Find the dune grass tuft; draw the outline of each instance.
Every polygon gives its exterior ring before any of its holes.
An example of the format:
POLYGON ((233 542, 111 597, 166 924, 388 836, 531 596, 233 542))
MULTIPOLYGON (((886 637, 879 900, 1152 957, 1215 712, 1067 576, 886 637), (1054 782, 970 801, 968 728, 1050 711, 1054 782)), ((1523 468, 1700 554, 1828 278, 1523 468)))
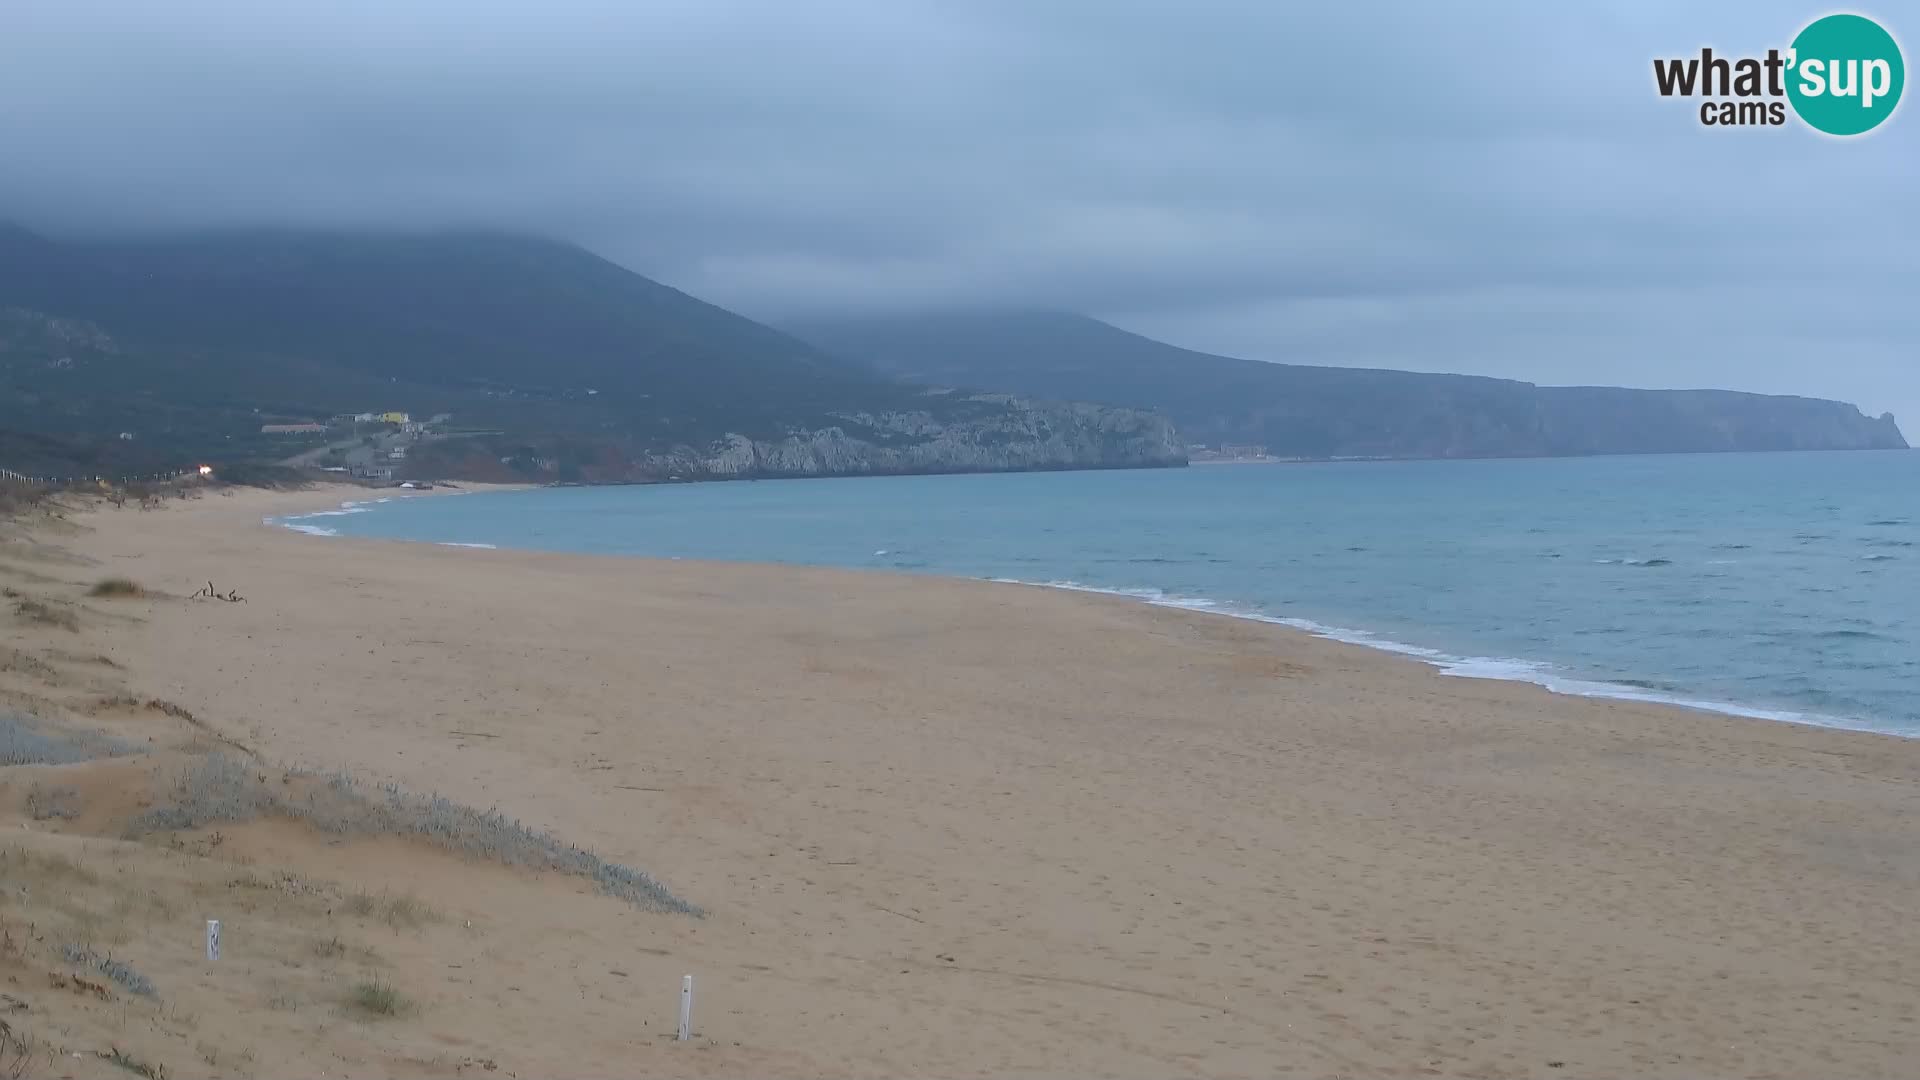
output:
POLYGON ((279 809, 277 797, 239 762, 223 754, 215 753, 197 759, 182 775, 177 783, 174 802, 147 810, 128 824, 128 836, 138 836, 149 832, 184 831, 219 823, 238 823, 257 819, 279 809))
POLYGON ((68 944, 63 946, 63 954, 68 963, 97 971, 132 993, 142 996, 151 997, 156 995, 156 989, 150 980, 127 963, 97 953, 87 946, 68 944))
POLYGON ((419 898, 408 894, 381 893, 375 894, 361 890, 346 896, 342 909, 353 916, 378 918, 394 929, 415 927, 440 919, 439 913, 419 898))
POLYGON ((376 1017, 396 1017, 411 1013, 415 1007, 412 1000, 389 983, 376 978, 359 982, 351 988, 348 1000, 350 1005, 364 1013, 376 1017))
POLYGON ((77 632, 79 628, 78 619, 72 612, 30 597, 21 596, 15 599, 13 609, 16 615, 30 622, 52 626, 72 632, 77 632))
POLYGON ((100 580, 89 589, 88 595, 96 598, 127 599, 141 598, 147 595, 146 589, 138 583, 123 577, 112 577, 100 580))
POLYGON ((438 796, 415 796, 389 784, 369 793, 351 777, 341 773, 291 792, 285 784, 269 785, 265 776, 218 752, 199 759, 179 778, 171 804, 151 808, 129 824, 128 835, 197 829, 213 824, 242 822, 270 815, 299 820, 327 833, 360 836, 395 836, 419 839, 462 856, 589 878, 604 892, 647 910, 700 916, 700 909, 679 898, 646 872, 612 862, 493 811, 479 811, 438 796))

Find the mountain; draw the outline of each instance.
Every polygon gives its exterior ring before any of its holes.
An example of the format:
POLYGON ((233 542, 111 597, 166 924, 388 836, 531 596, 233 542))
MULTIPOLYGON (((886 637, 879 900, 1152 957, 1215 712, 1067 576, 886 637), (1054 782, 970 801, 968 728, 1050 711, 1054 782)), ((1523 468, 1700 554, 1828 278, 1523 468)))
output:
POLYGON ((1165 419, 1125 408, 1038 404, 1002 395, 941 391, 905 384, 562 243, 507 235, 250 231, 59 242, 16 227, 0 227, 0 429, 97 446, 108 439, 142 448, 141 459, 270 456, 301 448, 261 433, 262 424, 368 412, 450 413, 457 438, 431 438, 412 448, 405 469, 515 479, 618 481, 701 476, 754 476, 1179 465, 1185 453, 1165 419))
POLYGON ((1195 352, 1150 339, 1083 316, 1049 312, 974 312, 859 319, 817 320, 788 326, 796 335, 832 352, 867 362, 883 373, 924 382, 1161 410, 1193 444, 1263 444, 1275 456, 1307 458, 1435 458, 1770 450, 1904 448, 1907 444, 1890 414, 1871 420, 1851 405, 1825 400, 1708 390, 1664 391, 1593 387, 1545 387, 1518 381, 1470 376, 1278 364, 1195 352))

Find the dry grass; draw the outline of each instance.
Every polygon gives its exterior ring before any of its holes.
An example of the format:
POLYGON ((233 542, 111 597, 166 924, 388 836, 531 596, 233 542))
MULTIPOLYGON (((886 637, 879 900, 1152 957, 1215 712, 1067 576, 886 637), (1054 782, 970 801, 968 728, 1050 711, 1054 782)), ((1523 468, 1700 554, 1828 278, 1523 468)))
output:
POLYGON ((0 1080, 25 1080, 40 1074, 36 1066, 43 1058, 51 1065, 51 1054, 42 1052, 33 1036, 25 1030, 16 1028, 5 1019, 0 1019, 0 1080))
POLYGON ((376 894, 362 890, 350 894, 343 902, 342 909, 348 914, 360 917, 378 918, 394 929, 417 927, 426 923, 439 921, 441 914, 424 901, 410 894, 397 894, 385 892, 376 894))
POLYGON ((51 681, 56 680, 59 674, 53 667, 37 657, 13 648, 0 646, 0 672, 16 672, 37 679, 51 681))
POLYGON ((123 709, 132 711, 147 710, 161 713, 184 721, 190 724, 198 724, 195 715, 185 707, 157 698, 142 699, 128 694, 116 694, 99 699, 97 707, 101 709, 123 709))
POLYGON ((356 982, 348 995, 348 1004, 360 1013, 377 1018, 395 1017, 411 1014, 415 1008, 414 1001, 387 982, 377 978, 356 982))
POLYGON ((26 807, 31 817, 37 821, 56 819, 73 819, 79 815, 81 807, 80 791, 75 787, 67 785, 46 786, 36 783, 29 788, 26 798, 26 807))
POLYGON ((98 885, 102 879, 97 873, 73 860, 57 853, 35 851, 19 847, 0 848, 0 880, 11 886, 23 886, 28 888, 59 887, 61 891, 76 885, 98 885))
MULTIPOLYGON (((410 1038, 407 1026, 435 990, 449 922, 417 897, 379 891, 379 881, 311 877, 301 859, 320 858, 334 869, 325 838, 314 836, 236 856, 209 857, 172 844, 137 844, 35 830, 0 841, 0 991, 0 1018, 13 1025, 16 1043, 0 1042, 0 1080, 64 1076, 101 1077, 123 1070, 139 1075, 314 1075, 344 1054, 381 1060, 400 1052, 386 1040, 410 1038), (209 983, 200 941, 202 921, 216 916, 232 927, 230 951, 209 983), (376 919, 400 926, 423 923, 376 952, 366 944, 386 932, 381 922, 352 920, 339 911, 343 900, 360 894, 376 919), (34 1058, 24 1025, 30 1021, 41 1052, 34 1058), (265 866, 252 860, 267 853, 290 861, 265 866), (25 1055, 19 1074, 6 1070, 25 1055)), ((369 1062, 370 1075, 389 1071, 369 1062)))
POLYGON ((156 996, 156 990, 151 980, 125 962, 98 954, 90 947, 67 943, 62 950, 64 959, 70 964, 97 971, 130 992, 145 997, 156 996))
POLYGON ((115 599, 133 599, 145 597, 148 591, 139 584, 127 578, 121 577, 111 577, 99 581, 89 589, 88 596, 115 599))
POLYGON ((50 512, 56 505, 48 489, 20 484, 11 480, 0 480, 0 519, 31 511, 50 512))
POLYGON ((74 632, 79 630, 78 618, 70 611, 31 597, 19 596, 14 601, 13 609, 15 614, 26 621, 74 632))
POLYGON ((175 901, 163 890, 145 887, 125 875, 120 856, 75 858, 44 846, 22 843, 0 848, 0 905, 33 923, 39 936, 60 960, 92 969, 134 990, 143 981, 117 957, 97 955, 96 951, 137 943, 152 926, 178 917, 175 901))
POLYGON ((271 815, 301 821, 324 832, 356 836, 391 836, 418 839, 467 857, 589 878, 604 892, 647 910, 699 915, 699 908, 677 897, 646 872, 612 862, 493 811, 479 811, 437 796, 416 796, 387 785, 370 794, 348 775, 335 775, 323 781, 312 774, 283 773, 278 784, 226 755, 215 752, 197 760, 178 780, 170 804, 153 807, 128 824, 127 836, 198 829, 213 824, 246 822, 271 815))
POLYGON ((113 1048, 102 1056, 105 1060, 135 1074, 151 1080, 165 1080, 167 1072, 164 1066, 144 1060, 130 1053, 117 1048, 113 1048))

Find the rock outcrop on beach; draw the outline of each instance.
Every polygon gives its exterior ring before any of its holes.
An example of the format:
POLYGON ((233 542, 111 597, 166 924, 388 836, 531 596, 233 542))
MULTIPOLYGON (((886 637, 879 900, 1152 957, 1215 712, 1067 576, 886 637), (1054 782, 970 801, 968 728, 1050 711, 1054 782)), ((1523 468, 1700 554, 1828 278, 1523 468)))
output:
POLYGON ((1166 419, 1134 408, 935 389, 881 374, 560 242, 506 235, 254 231, 60 242, 0 225, 0 447, 32 448, 34 461, 0 467, 46 474, 95 475, 137 458, 140 471, 202 460, 275 460, 306 451, 345 453, 370 434, 379 440, 377 465, 400 476, 598 482, 691 478, 1181 466, 1186 450, 1166 419), (442 417, 401 444, 354 418, 406 414, 409 425, 442 417))
POLYGON ((1192 444, 1257 446, 1276 456, 1306 458, 1441 458, 1733 451, 1907 448, 1891 414, 1871 419, 1854 406, 1836 401, 1713 390, 1641 390, 1604 387, 1551 387, 1488 377, 1280 364, 1200 353, 1158 342, 1082 316, 1048 311, 934 314, 810 322, 792 327, 799 336, 896 377, 1034 396, 1067 398, 1164 411, 1192 444))

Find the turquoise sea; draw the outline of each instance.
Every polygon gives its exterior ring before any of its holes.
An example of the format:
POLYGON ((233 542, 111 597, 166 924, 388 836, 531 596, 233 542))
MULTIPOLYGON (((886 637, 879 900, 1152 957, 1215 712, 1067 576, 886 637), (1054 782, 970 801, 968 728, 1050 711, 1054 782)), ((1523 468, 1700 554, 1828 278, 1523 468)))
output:
POLYGON ((1153 602, 1283 622, 1340 639, 1419 656, 1452 675, 1534 681, 1561 692, 1659 700, 1730 713, 1920 736, 1920 452, 1862 452, 1477 461, 1195 466, 1186 470, 803 480, 544 490, 360 502, 281 522, 309 532, 506 548, 827 565, 996 579, 1116 592, 1153 602))

